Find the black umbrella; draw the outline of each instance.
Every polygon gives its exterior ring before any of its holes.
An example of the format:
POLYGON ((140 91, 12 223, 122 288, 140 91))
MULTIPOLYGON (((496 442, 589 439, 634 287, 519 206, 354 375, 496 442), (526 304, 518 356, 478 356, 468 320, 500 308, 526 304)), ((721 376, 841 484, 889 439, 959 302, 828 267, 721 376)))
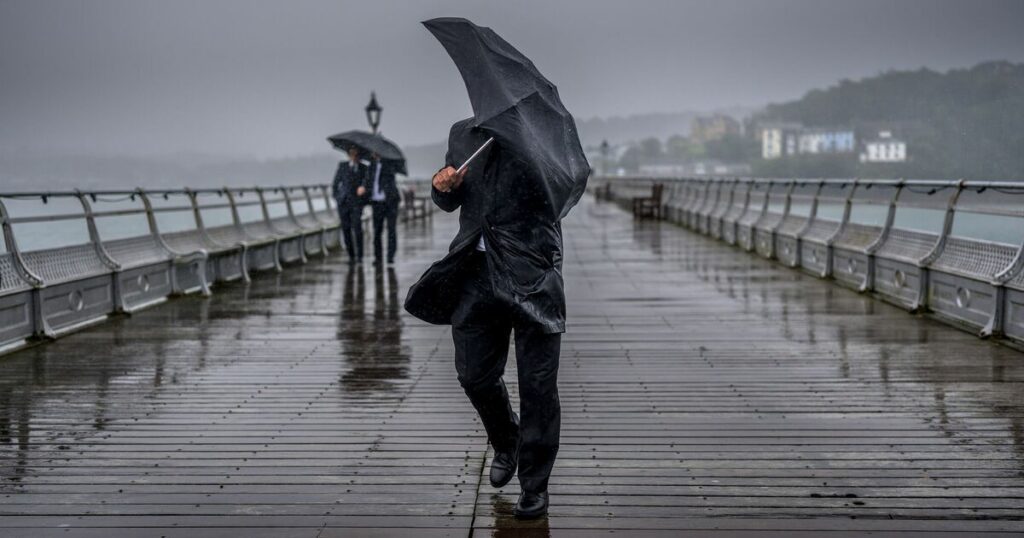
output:
POLYGON ((405 157, 397 145, 390 140, 380 135, 358 130, 353 130, 333 135, 327 138, 334 148, 346 152, 353 147, 365 154, 375 153, 380 156, 381 160, 394 167, 396 173, 407 174, 405 157))
POLYGON ((495 138, 502 148, 508 150, 527 167, 531 179, 537 181, 553 210, 552 216, 561 219, 574 206, 584 191, 591 170, 582 149, 573 118, 561 102, 556 87, 539 72, 530 60, 490 29, 477 26, 464 18, 437 18, 423 23, 445 48, 454 61, 464 80, 474 113, 474 124, 495 138))

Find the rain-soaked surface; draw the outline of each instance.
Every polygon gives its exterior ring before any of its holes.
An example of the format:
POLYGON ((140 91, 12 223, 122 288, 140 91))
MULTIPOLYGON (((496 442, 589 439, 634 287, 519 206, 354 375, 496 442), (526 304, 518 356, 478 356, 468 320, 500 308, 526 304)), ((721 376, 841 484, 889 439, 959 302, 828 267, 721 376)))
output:
POLYGON ((636 223, 618 208, 586 199, 565 223, 569 323, 560 377, 563 418, 562 447, 551 485, 551 516, 541 521, 520 524, 509 516, 518 491, 516 481, 497 492, 485 482, 486 447, 482 429, 455 379, 449 330, 412 320, 400 307, 408 286, 445 248, 457 225, 449 215, 404 228, 397 269, 348 269, 341 255, 218 289, 212 298, 187 297, 0 360, 0 536, 165 536, 330 537, 353 536, 592 536, 609 532, 625 536, 731 535, 817 536, 828 530, 980 533, 1024 531, 1024 355, 662 223, 636 223))

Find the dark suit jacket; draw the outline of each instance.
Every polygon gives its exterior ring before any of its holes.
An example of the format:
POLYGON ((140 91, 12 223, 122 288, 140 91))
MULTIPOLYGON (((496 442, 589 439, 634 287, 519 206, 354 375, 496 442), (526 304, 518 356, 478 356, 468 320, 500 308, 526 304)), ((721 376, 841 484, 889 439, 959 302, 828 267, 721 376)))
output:
MULTIPOLYGON (((431 323, 448 324, 457 303, 466 258, 475 248, 479 236, 483 234, 487 250, 486 257, 495 293, 510 305, 521 318, 537 324, 548 333, 563 332, 565 323, 565 298, 561 271, 562 243, 560 221, 551 221, 538 183, 527 174, 528 167, 494 143, 472 163, 461 186, 446 194, 432 189, 432 197, 436 205, 448 213, 460 208, 460 230, 452 242, 447 256, 432 266, 410 290, 406 302, 406 309, 415 316, 431 323)), ((446 165, 458 167, 489 137, 474 128, 468 119, 455 124, 451 129, 446 165)))
POLYGON ((340 162, 332 184, 332 193, 339 206, 357 204, 362 200, 356 193, 359 186, 365 186, 367 167, 360 162, 353 171, 350 163, 348 160, 340 162))
MULTIPOLYGON (((397 184, 396 177, 393 166, 383 162, 380 178, 379 179, 380 187, 384 194, 386 203, 399 203, 401 196, 397 184)), ((367 190, 366 201, 371 201, 374 187, 374 180, 378 163, 373 160, 368 167, 365 186, 367 190)))

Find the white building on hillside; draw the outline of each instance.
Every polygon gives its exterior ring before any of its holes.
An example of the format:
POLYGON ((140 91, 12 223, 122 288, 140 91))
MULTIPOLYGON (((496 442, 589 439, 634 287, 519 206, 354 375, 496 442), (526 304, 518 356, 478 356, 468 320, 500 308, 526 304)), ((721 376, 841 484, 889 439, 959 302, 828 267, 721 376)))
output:
POLYGON ((781 124, 772 124, 763 126, 761 130, 762 154, 762 158, 768 160, 796 154, 798 150, 797 144, 798 140, 798 136, 802 128, 799 124, 781 124))
POLYGON ((808 128, 801 131, 798 137, 798 153, 805 154, 846 153, 854 153, 856 149, 854 132, 850 129, 834 128, 808 128))
POLYGON ((881 131, 876 139, 868 140, 864 142, 864 150, 860 155, 860 162, 877 163, 888 163, 905 162, 907 158, 907 152, 906 143, 902 140, 893 137, 891 131, 881 131))

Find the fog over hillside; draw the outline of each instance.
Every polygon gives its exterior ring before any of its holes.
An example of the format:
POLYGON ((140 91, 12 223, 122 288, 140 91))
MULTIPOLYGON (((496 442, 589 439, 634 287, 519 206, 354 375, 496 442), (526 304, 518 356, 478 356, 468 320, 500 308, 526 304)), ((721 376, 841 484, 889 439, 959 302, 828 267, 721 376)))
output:
MULTIPOLYGON (((298 184, 330 181, 335 167, 343 155, 328 148, 325 142, 324 147, 311 150, 308 154, 287 158, 262 159, 218 156, 209 154, 184 152, 165 156, 136 156, 63 154, 57 153, 0 151, 0 185, 5 190, 34 190, 45 184, 47 189, 152 187, 298 184)), ((612 144, 626 143, 649 137, 665 138, 677 134, 688 134, 691 120, 701 114, 697 112, 675 112, 577 120, 583 146, 596 146, 606 139, 612 144)), ((403 150, 408 160, 409 177, 416 178, 428 177, 442 165, 446 149, 446 141, 440 140, 435 143, 405 146, 403 150)), ((758 110, 750 107, 735 107, 716 111, 742 118, 758 110)))

